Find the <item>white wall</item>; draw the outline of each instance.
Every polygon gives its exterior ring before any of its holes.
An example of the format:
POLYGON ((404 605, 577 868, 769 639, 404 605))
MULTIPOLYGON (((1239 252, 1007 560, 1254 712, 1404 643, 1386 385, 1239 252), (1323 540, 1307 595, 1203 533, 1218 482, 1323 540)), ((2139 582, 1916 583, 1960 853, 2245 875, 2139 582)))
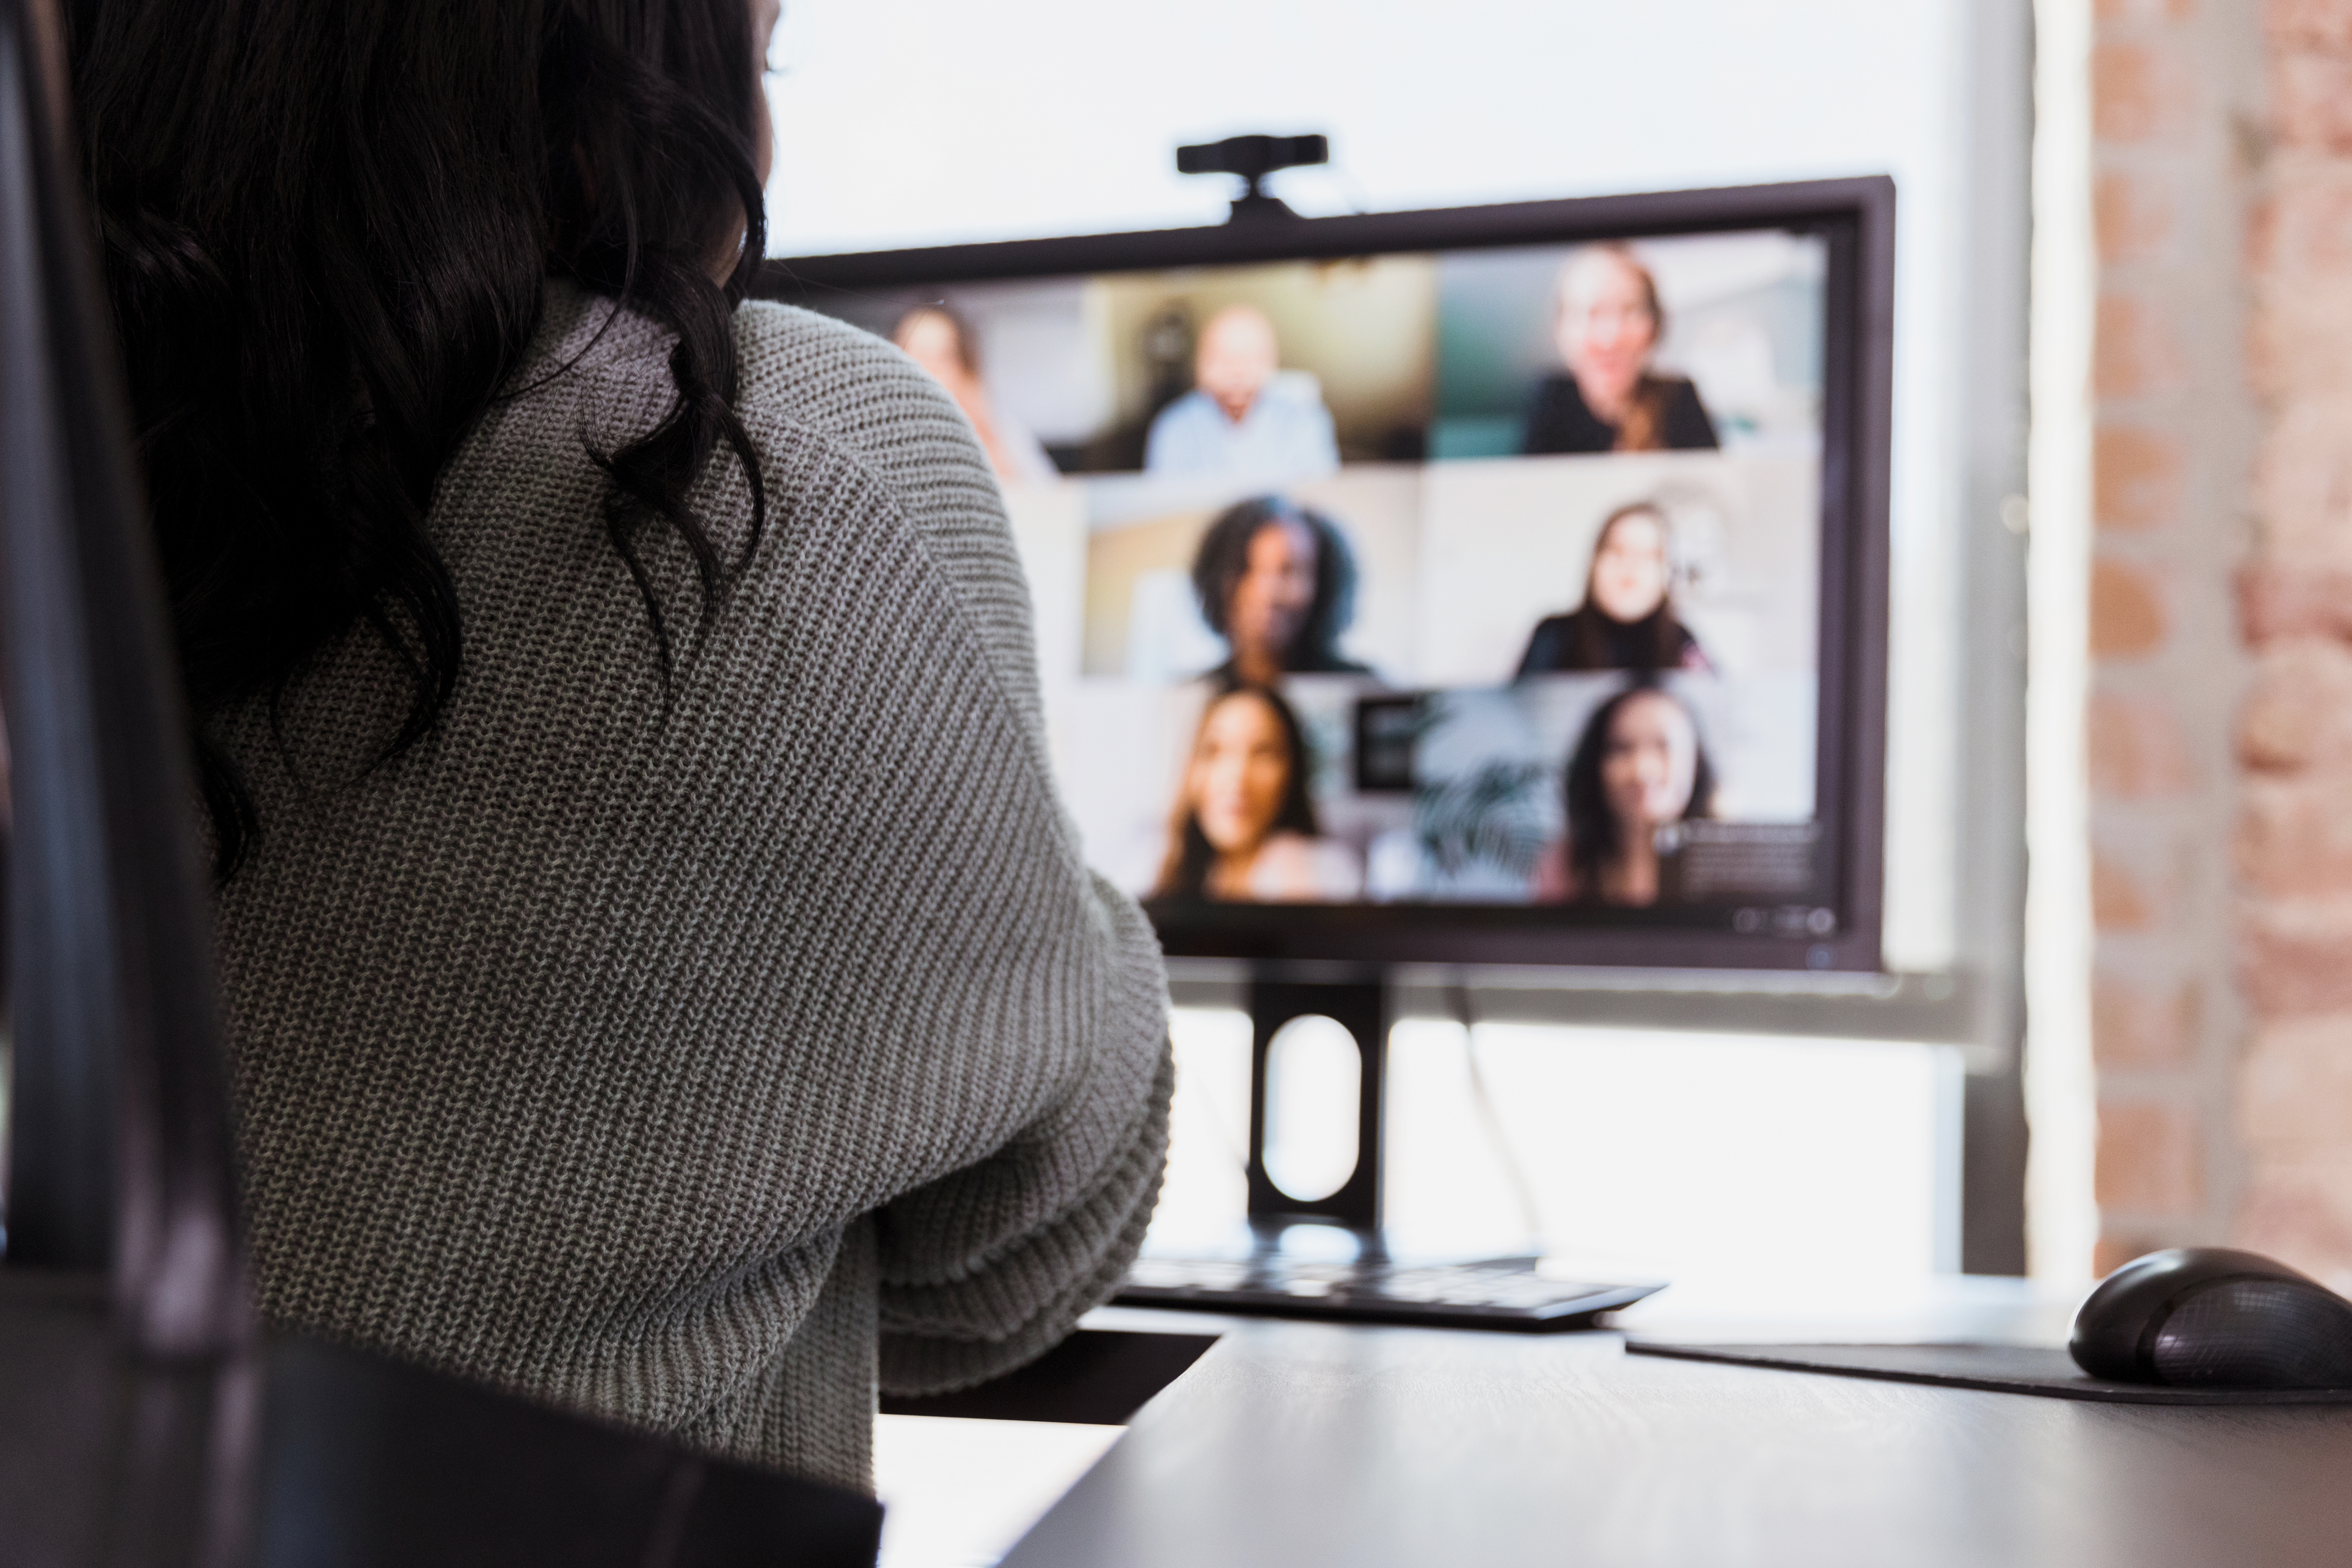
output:
MULTIPOLYGON (((1391 1241, 1407 1250, 1480 1256, 1539 1251, 1617 1278, 1666 1278, 1689 1289, 1797 1280, 1897 1283, 1958 1268, 1959 1066, 1952 1048, 1906 1044, 1480 1024, 1474 1075, 1465 1029, 1452 1022, 1407 1018, 1391 1035, 1383 1217, 1391 1241)), ((1181 1011, 1174 1021, 1178 1078, 1171 1162, 1151 1245, 1178 1253, 1231 1242, 1244 1212, 1250 1021, 1240 1012, 1181 1011)), ((1308 1090, 1338 1123, 1353 1118, 1353 1099, 1308 1090)))
POLYGON ((2031 868, 2026 915, 2027 1046, 2025 1095, 2032 1136, 2027 1178, 2029 1268, 2039 1278, 2080 1284, 2088 1271, 2100 1228, 2094 1183, 2096 1085, 2092 1058, 2090 981, 2094 934, 2090 894, 2089 797, 2084 716, 2090 686, 2088 619, 2091 543, 2092 353, 2097 267, 2092 226, 2092 147, 2089 63, 2093 26, 2090 0, 2035 0, 2038 36, 2030 475, 2032 524, 2029 562, 2028 827, 2031 868))
POLYGON ((1901 199, 1887 952, 1891 967, 1924 970, 1947 963, 1954 944, 1952 736, 1956 727, 1956 458, 1948 437, 1955 338, 1966 322, 1948 256, 1956 240, 1956 0, 790 0, 772 58, 778 154, 770 196, 772 250, 798 254, 1218 221, 1228 181, 1176 175, 1172 147, 1242 131, 1328 132, 1337 168, 1280 175, 1277 189, 1303 212, 1322 214, 1874 173, 1895 175, 1901 199))

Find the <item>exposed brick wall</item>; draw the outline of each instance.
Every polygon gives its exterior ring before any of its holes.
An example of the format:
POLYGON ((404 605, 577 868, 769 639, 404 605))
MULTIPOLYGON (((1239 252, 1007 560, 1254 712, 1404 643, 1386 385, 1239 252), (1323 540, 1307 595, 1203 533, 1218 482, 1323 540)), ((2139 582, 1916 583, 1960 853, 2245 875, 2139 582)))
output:
POLYGON ((2229 1240, 2271 1252, 2342 1284, 2352 1284, 2352 0, 2094 0, 2094 206, 2100 296, 2093 364, 2095 540, 2089 617, 2093 675, 2087 725, 2095 942, 2093 1021, 2100 1122, 2096 1184, 2102 1268, 2153 1246, 2229 1240))
MULTIPOLYGON (((2229 1238, 2245 1183, 2233 1106, 2246 1005, 2235 963, 2237 875, 2231 828, 2240 811, 2239 721, 2247 672, 2232 586, 2249 547, 2246 496, 2259 421, 2246 362, 2246 236, 2259 174, 2263 33, 2261 0, 2095 0, 2092 68, 2093 197, 2099 294, 2093 359, 2095 536, 2088 612, 2093 676, 2086 719, 2095 939, 2092 1023, 2100 1102, 2096 1178, 2102 1269, 2152 1247, 2229 1238)), ((2263 847, 2263 855, 2300 862, 2300 850, 2263 847)), ((2274 815, 2268 846, 2289 818, 2274 815)))
POLYGON ((2261 16, 2268 103, 2245 253, 2250 302, 2245 358, 2262 432, 2250 485, 2252 529, 2239 577, 2241 625, 2252 674, 2234 736, 2240 779, 2233 849, 2240 908, 2239 973, 2246 1011, 2232 1131, 2243 1156, 2232 1230, 2238 1239, 2344 1283, 2352 1281, 2352 0, 2271 0, 2261 16))

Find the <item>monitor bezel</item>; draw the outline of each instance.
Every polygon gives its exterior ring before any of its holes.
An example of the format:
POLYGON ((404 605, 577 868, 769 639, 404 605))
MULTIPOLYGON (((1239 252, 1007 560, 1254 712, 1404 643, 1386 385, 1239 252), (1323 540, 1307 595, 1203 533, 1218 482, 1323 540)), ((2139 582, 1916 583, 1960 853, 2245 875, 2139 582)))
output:
POLYGON ((1170 955, 1280 963, 1465 963, 1579 967, 1880 972, 1882 957, 1895 187, 1890 177, 1866 177, 1315 218, 1255 218, 1214 226, 768 259, 759 272, 754 295, 800 304, 835 289, 857 292, 1029 279, 1769 229, 1817 231, 1828 241, 1822 456, 1822 544, 1817 786, 1840 927, 1826 936, 1729 931, 1671 924, 1666 911, 1610 910, 1608 925, 1577 923, 1514 906, 1428 905, 1151 905, 1152 920, 1170 955))

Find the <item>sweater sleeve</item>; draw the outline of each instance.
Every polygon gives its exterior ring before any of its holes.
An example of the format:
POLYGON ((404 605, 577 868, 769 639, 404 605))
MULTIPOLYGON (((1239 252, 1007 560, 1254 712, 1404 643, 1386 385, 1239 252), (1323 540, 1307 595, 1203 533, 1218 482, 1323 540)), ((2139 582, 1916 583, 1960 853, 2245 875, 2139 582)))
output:
MULTIPOLYGON (((944 585, 959 625, 940 647, 976 652, 1012 758, 1051 826, 1013 848, 1038 908, 1029 918, 1072 933, 1056 945, 1059 994, 1072 999, 1039 1032, 1052 1038, 1004 1040, 1013 1076, 1049 1075, 1031 1113, 992 1149, 886 1202, 877 1214, 882 1384, 895 1392, 936 1392, 984 1380, 1042 1354, 1113 1289, 1142 1242, 1165 1163, 1171 1079, 1165 976, 1154 932, 1135 902, 1086 868, 1077 833, 1052 785, 1033 636, 1030 595, 996 479, 970 426, 948 397, 897 351, 859 333, 825 360, 844 380, 838 395, 803 385, 808 402, 845 411, 827 423, 875 479, 944 585)), ((807 317, 777 311, 789 330, 810 331, 807 317)))
MULTIPOLYGON (((1071 1331, 1080 1315, 1109 1296, 1139 1250, 1157 1197, 1167 1152, 1172 1069, 1164 1024, 1165 993, 1150 928, 1123 895, 1098 883, 1122 990, 1113 1008, 1126 1019, 1160 1015, 1147 1091, 1140 1097, 1124 1089, 1124 1073, 1092 1070, 1050 1114, 987 1160, 900 1198, 881 1215, 881 1384, 895 1393, 941 1392, 996 1376, 1040 1355, 1071 1331)), ((1105 1037, 1105 1054, 1126 1043, 1105 1037)))

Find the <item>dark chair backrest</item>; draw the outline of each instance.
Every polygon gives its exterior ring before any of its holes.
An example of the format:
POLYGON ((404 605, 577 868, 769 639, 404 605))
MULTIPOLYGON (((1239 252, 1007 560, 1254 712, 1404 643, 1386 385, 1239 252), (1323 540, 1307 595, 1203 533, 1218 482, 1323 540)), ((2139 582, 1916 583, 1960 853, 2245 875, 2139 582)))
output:
POLYGON ((34 26, 36 0, 7 0, 0 16, 0 680, 13 746, 10 985, 16 1040, 6 1217, 9 1263, 113 1271, 116 1310, 135 1344, 173 1357, 232 1353, 247 1337, 210 949, 194 825, 187 731, 103 312, 92 282, 84 223, 58 175, 56 83, 55 27, 34 26))
MULTIPOLYGON (((75 1284, 103 1279, 109 1394, 132 1414, 108 1423, 81 1409, 47 1412, 56 1453, 80 1466, 16 1505, 66 1520, 75 1501, 118 1507, 136 1499, 146 1517, 110 1530, 108 1549, 133 1562, 219 1562, 238 1552, 254 1444, 253 1343, 234 1194, 233 1157, 194 834, 187 739, 107 329, 87 251, 89 231, 64 178, 58 18, 44 0, 0 0, 0 707, 11 731, 8 967, 11 1049, 6 1229, 8 1276, 42 1284, 12 1289, 25 1346, 52 1344, 57 1364, 97 1365, 74 1325, 75 1284)), ((24 1537, 73 1551, 68 1531, 41 1531, 26 1520, 24 1537)))

